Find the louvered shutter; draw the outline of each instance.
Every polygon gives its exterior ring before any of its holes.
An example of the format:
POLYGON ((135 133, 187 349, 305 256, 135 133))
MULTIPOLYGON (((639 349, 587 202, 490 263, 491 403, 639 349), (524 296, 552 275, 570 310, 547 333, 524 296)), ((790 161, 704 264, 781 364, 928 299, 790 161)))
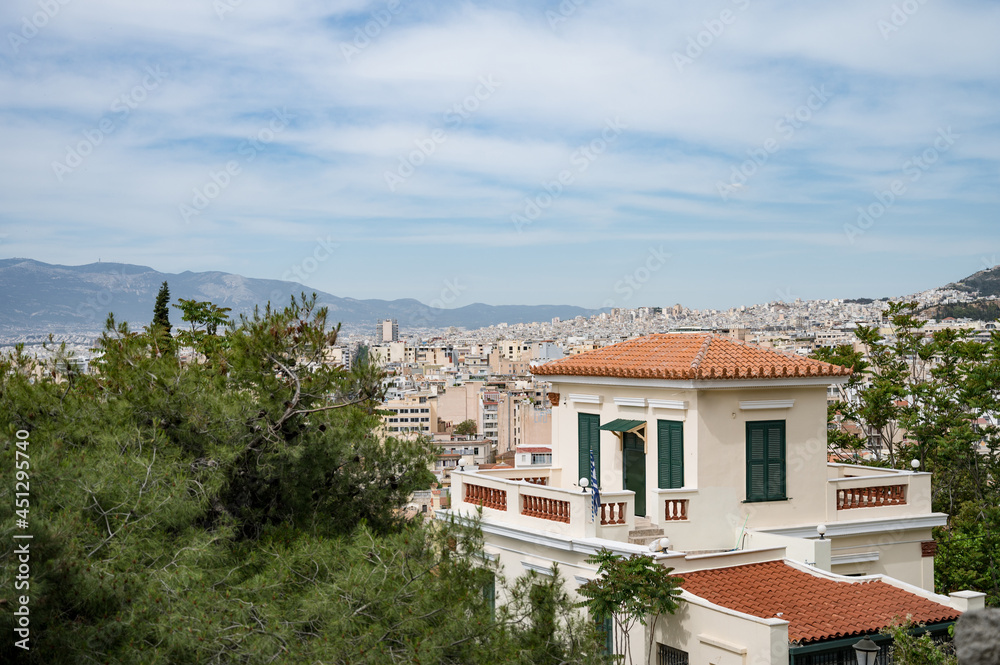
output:
POLYGON ((747 501, 755 501, 778 500, 786 498, 785 437, 785 421, 765 421, 763 422, 748 422, 746 427, 747 443, 746 463, 747 467, 747 501))
POLYGON ((684 486, 683 452, 683 423, 679 421, 669 421, 659 420, 657 424, 658 459, 658 487, 662 489, 676 489, 684 486))
POLYGON ((766 499, 766 443, 765 430, 756 423, 747 423, 747 501, 759 501, 766 499))
POLYGON ((766 493, 768 499, 785 499, 785 457, 784 422, 776 422, 768 424, 766 428, 767 448, 767 482, 766 493))
POLYGON ((597 414, 578 413, 578 478, 585 478, 590 479, 590 451, 593 450, 596 476, 600 481, 600 448, 599 444, 600 438, 600 418, 597 414))

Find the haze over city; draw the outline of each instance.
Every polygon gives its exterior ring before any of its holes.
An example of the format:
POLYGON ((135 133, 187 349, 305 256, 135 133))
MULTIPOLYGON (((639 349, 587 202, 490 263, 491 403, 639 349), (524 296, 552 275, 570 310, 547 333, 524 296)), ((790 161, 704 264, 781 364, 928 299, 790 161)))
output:
POLYGON ((895 296, 936 287, 996 264, 999 134, 993 111, 998 107, 999 9, 993 2, 850 2, 833 5, 767 4, 741 0, 703 4, 586 1, 433 3, 414 0, 262 3, 222 0, 193 3, 63 2, 7 1, 0 9, 0 114, 6 127, 0 159, 0 255, 75 265, 103 260, 147 265, 164 272, 221 270, 258 278, 289 279, 341 296, 468 303, 635 307, 646 304, 725 308, 781 299, 895 296))

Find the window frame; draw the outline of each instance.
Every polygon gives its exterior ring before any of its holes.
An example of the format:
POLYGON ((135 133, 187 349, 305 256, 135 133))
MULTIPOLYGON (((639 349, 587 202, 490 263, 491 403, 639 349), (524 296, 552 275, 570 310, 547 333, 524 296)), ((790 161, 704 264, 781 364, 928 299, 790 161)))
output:
POLYGON ((745 503, 767 502, 788 500, 787 483, 787 428, 785 420, 746 421, 746 438, 745 461, 746 470, 745 485, 745 503), (762 430, 764 438, 762 459, 754 459, 752 452, 752 434, 753 430, 762 430), (760 492, 756 494, 752 477, 753 467, 759 463, 762 467, 762 487, 760 492), (780 463, 779 474, 779 494, 771 494, 769 489, 772 484, 771 475, 774 471, 772 465, 780 463), (768 429, 777 429, 780 433, 778 441, 774 442, 769 439, 768 429), (777 454, 771 449, 775 444, 778 448, 777 454))

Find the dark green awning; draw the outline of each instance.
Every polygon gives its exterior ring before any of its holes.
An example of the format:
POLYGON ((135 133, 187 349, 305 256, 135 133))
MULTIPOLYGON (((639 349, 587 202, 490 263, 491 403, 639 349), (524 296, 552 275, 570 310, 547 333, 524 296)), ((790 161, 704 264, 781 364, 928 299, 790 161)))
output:
POLYGON ((618 432, 628 432, 638 427, 645 425, 647 421, 641 420, 617 419, 600 426, 599 430, 618 432))

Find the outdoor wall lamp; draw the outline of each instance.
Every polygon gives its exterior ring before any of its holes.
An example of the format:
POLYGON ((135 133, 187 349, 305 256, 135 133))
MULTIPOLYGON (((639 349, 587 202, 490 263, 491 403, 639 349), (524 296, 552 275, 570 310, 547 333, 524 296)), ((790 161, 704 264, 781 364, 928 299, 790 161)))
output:
POLYGON ((875 665, 879 651, 879 647, 869 638, 866 637, 851 646, 855 650, 858 665, 875 665))

